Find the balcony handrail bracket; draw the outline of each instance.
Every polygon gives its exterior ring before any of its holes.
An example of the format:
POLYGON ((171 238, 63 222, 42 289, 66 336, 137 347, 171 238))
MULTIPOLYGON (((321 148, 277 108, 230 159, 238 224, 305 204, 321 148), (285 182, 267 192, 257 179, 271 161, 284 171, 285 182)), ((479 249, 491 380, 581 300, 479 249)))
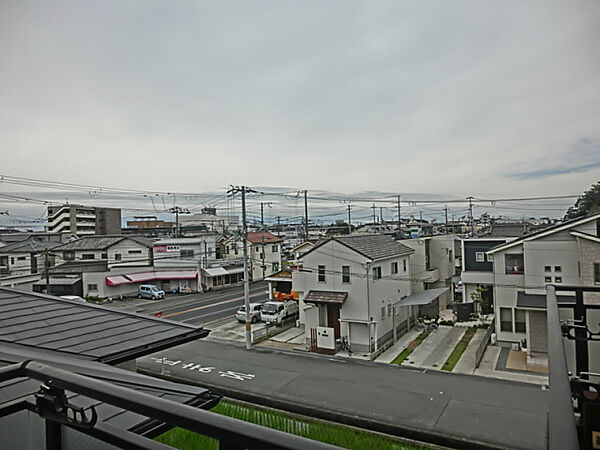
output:
POLYGON ((68 403, 64 390, 56 387, 52 384, 52 379, 40 386, 40 390, 35 395, 35 404, 38 414, 42 417, 51 421, 69 425, 76 428, 93 428, 97 422, 98 416, 94 406, 87 408, 79 407, 68 403), (87 411, 91 411, 91 416, 88 416, 87 411))

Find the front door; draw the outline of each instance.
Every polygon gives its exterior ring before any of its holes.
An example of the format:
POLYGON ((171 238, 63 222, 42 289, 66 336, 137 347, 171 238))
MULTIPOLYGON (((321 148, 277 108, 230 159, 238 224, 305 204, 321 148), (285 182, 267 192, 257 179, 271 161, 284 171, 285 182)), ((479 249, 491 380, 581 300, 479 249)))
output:
POLYGON ((340 307, 337 305, 333 305, 329 304, 327 307, 327 322, 328 322, 327 326, 334 329, 334 338, 339 340, 340 336, 340 324, 339 320, 340 314, 340 307))

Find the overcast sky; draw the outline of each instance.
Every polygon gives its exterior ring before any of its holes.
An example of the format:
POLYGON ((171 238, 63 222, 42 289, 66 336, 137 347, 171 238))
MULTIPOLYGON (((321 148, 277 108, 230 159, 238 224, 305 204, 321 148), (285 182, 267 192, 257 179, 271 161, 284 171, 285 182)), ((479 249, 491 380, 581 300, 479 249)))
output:
POLYGON ((531 2, 269 1, 132 1, 128 2, 3 0, 0 4, 0 174, 163 191, 218 192, 230 184, 320 189, 342 192, 378 191, 428 193, 456 196, 473 195, 515 196, 581 193, 600 177, 600 1, 531 2))

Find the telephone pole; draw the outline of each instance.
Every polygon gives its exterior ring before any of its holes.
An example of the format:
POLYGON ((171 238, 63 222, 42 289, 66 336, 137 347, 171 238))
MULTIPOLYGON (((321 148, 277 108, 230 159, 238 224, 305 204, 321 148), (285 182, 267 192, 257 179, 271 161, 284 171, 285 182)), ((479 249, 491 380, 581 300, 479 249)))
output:
POLYGON ((398 220, 398 232, 400 232, 401 226, 401 196, 398 196, 397 202, 398 220))
POLYGON ((473 198, 474 197, 470 196, 466 198, 469 202, 469 219, 471 227, 472 237, 475 237, 475 226, 473 218, 472 206, 472 202, 473 198))
POLYGON ((171 213, 175 214, 176 218, 175 234, 175 238, 179 237, 178 236, 179 230, 179 220, 178 218, 180 213, 183 214, 190 214, 190 212, 188 209, 179 207, 180 206, 175 206, 167 210, 171 213))
POLYGON ((351 204, 347 205, 348 215, 348 234, 350 234, 352 233, 351 218, 351 204))
POLYGON ((444 208, 445 214, 445 229, 446 233, 444 234, 448 234, 448 209, 446 204, 444 208))
POLYGON ((242 231, 243 249, 244 284, 244 302, 246 314, 245 325, 246 333, 246 349, 250 350, 252 346, 251 335, 251 324, 249 312, 250 308, 249 295, 249 285, 248 250, 247 243, 248 235, 246 213, 246 201, 245 197, 247 192, 257 192, 247 188, 245 186, 237 187, 232 186, 228 192, 228 194, 235 194, 241 191, 242 197, 242 222, 243 227, 242 231))
POLYGON ((264 243, 265 236, 264 213, 264 205, 266 205, 270 207, 271 203, 267 203, 261 202, 261 257, 261 261, 262 277, 264 280, 265 276, 265 272, 266 268, 265 263, 265 256, 264 243))
POLYGON ((45 277, 45 281, 46 285, 45 289, 45 293, 49 295, 49 267, 49 261, 48 254, 49 250, 47 248, 44 253, 44 259, 45 277))
POLYGON ((373 211, 373 224, 377 223, 376 222, 376 207, 374 203, 373 203, 372 207, 373 211))
POLYGON ((304 200, 305 216, 304 231, 305 237, 305 241, 309 241, 308 222, 308 209, 307 194, 307 190, 304 190, 304 200))
POLYGON ((382 224, 384 223, 383 216, 383 209, 380 205, 380 215, 379 220, 380 218, 380 223, 382 224))

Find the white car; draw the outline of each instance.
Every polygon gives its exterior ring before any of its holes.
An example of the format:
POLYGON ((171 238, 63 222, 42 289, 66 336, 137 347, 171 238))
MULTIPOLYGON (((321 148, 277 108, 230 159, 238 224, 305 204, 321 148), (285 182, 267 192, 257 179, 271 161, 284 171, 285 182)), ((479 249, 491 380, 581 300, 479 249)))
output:
MULTIPOLYGON (((261 320, 261 316, 262 304, 260 303, 250 303, 249 308, 250 306, 250 322, 254 323, 261 320)), ((236 319, 240 322, 246 322, 246 309, 244 305, 237 310, 236 314, 236 319)))

